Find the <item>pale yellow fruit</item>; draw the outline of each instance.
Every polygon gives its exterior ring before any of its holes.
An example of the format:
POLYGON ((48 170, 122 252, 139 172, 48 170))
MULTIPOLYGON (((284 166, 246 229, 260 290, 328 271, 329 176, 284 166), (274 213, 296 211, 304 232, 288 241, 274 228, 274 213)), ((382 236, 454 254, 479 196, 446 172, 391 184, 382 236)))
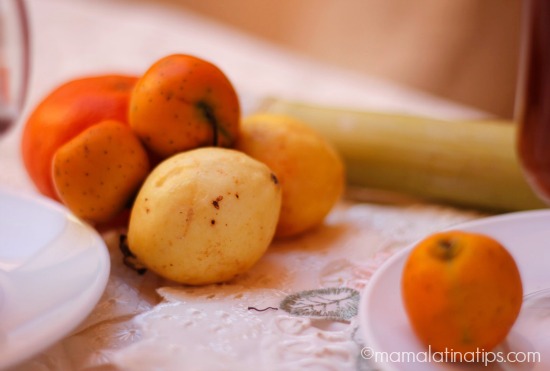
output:
POLYGON ((344 188, 344 165, 338 154, 329 143, 310 127, 304 123, 288 116, 267 114, 257 114, 244 119, 241 125, 241 132, 236 145, 237 149, 264 163, 274 171, 281 184, 283 195, 281 213, 276 232, 276 237, 288 237, 297 235, 321 224, 340 197, 344 188))
POLYGON ((212 147, 208 147, 184 152, 168 158, 154 169, 144 183, 135 201, 129 224, 128 239, 129 248, 144 265, 161 276, 184 284, 199 285, 226 281, 248 270, 263 256, 273 238, 281 207, 281 189, 276 177, 266 165, 238 151, 212 147))

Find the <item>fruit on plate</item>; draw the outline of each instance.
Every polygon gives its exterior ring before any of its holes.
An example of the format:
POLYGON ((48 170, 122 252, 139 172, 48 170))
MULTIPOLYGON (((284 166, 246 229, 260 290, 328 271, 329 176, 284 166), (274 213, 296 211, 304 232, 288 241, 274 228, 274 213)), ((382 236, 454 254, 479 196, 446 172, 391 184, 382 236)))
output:
POLYGON ((522 283, 519 271, 511 254, 496 240, 486 235, 455 230, 446 232, 436 233, 419 242, 412 250, 404 266, 402 278, 402 298, 408 318, 414 332, 423 343, 436 351, 450 351, 463 352, 490 351, 504 340, 518 316, 522 302, 522 283))
POLYGON ((130 203, 149 172, 149 160, 146 151, 128 125, 114 120, 107 120, 98 123, 86 129, 56 150, 53 160, 53 179, 56 190, 63 203, 77 216, 94 224, 106 223, 123 211, 126 206, 130 203))
POLYGON ((304 123, 289 116, 269 114, 257 114, 245 118, 241 124, 241 129, 235 148, 266 164, 274 171, 280 181, 283 194, 281 213, 276 232, 276 237, 291 237, 306 231, 320 224, 333 207, 340 197, 344 188, 344 167, 341 159, 331 145, 311 128, 304 123))
POLYGON ((152 65, 139 80, 132 94, 129 115, 130 125, 148 148, 160 158, 165 158, 179 152, 203 146, 212 146, 231 147, 236 139, 240 117, 239 101, 235 90, 225 74, 212 63, 190 55, 175 54, 164 57, 152 65))
POLYGON ((132 76, 112 75, 102 75, 75 79, 67 82, 56 88, 45 97, 30 114, 23 130, 21 147, 24 164, 29 175, 39 191, 48 197, 59 200, 52 179, 52 160, 58 148, 87 128, 103 120, 111 119, 127 123, 128 106, 130 93, 138 78, 132 76))
POLYGON ((227 281, 252 267, 266 251, 274 235, 281 203, 281 188, 274 173, 264 164, 236 150, 214 147, 206 147, 176 154, 160 163, 148 176, 137 196, 131 214, 128 232, 128 247, 140 263, 161 276, 184 284, 197 285, 227 281))

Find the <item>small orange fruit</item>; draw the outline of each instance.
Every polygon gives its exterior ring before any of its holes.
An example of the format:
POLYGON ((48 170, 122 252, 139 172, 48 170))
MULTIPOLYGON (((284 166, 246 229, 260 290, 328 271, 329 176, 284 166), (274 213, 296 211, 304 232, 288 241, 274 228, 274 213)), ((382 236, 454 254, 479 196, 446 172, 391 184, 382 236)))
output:
POLYGON ((240 108, 237 94, 233 86, 224 73, 214 64, 190 55, 173 54, 165 57, 154 63, 139 80, 131 96, 129 116, 130 126, 150 151, 162 159, 183 151, 205 146, 231 147, 237 136, 240 118, 240 108))
POLYGON ((454 230, 431 235, 417 244, 410 254, 404 266, 402 278, 402 297, 406 312, 413 330, 422 342, 436 351, 472 352, 481 351, 489 351, 504 340, 517 318, 521 307, 523 294, 521 277, 515 261, 508 251, 497 240, 485 235, 454 230))
POLYGON ((99 75, 101 76, 85 77, 71 80, 54 89, 35 107, 28 119, 23 130, 21 148, 24 164, 30 177, 40 192, 49 197, 59 200, 52 179, 52 159, 58 148, 89 127, 103 120, 111 119, 127 123, 129 97, 137 78, 133 76, 113 75, 99 75))
POLYGON ((131 203, 137 191, 150 171, 148 155, 138 138, 126 124, 113 120, 106 120, 88 128, 60 147, 56 152, 53 159, 53 178, 56 189, 61 200, 75 215, 92 223, 105 223, 110 221, 123 211, 127 205, 131 203))

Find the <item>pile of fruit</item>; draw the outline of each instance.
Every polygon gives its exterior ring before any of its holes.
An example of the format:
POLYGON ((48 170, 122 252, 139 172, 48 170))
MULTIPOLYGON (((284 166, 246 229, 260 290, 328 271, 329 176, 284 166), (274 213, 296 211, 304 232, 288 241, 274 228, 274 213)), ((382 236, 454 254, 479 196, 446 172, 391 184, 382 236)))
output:
POLYGON ((98 228, 123 224, 128 227, 128 243, 131 253, 149 269, 167 278, 186 284, 203 284, 226 281, 250 268, 265 252, 273 238, 293 237, 319 225, 340 197, 344 186, 344 169, 341 159, 333 148, 309 126, 288 116, 255 115, 242 119, 237 93, 225 74, 214 64, 190 55, 171 55, 158 60, 141 76, 103 75, 72 80, 56 88, 37 105, 27 120, 21 143, 24 163, 29 175, 41 193, 65 204, 75 215, 98 228))

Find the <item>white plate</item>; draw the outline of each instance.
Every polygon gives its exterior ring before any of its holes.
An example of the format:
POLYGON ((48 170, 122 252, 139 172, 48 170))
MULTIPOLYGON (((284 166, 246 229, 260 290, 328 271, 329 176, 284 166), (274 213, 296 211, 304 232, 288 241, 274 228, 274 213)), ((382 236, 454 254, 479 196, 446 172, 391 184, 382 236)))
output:
POLYGON ((27 197, 0 190, 0 369, 14 365, 44 350, 71 332, 91 311, 99 299, 106 285, 109 273, 110 263, 108 251, 103 241, 94 229, 78 221, 61 205, 43 198, 27 197))
MULTIPOLYGON (((510 363, 493 364, 488 367, 477 365, 484 370, 503 369, 526 370, 550 370, 550 292, 547 296, 537 295, 539 290, 550 288, 550 210, 545 210, 513 213, 479 220, 458 225, 451 228, 488 234, 503 243, 515 258, 521 274, 526 297, 519 317, 505 342, 494 352, 507 350, 522 352, 521 357, 525 356, 525 352, 539 352, 541 361, 528 364, 520 362, 514 364, 510 363)), ((427 350, 416 338, 409 326, 401 299, 400 283, 403 266, 412 246, 388 259, 376 273, 362 294, 359 311, 361 330, 367 346, 366 354, 372 356, 371 362, 384 370, 471 370, 473 365, 466 362, 462 364, 439 362, 432 357, 432 363, 423 362, 427 350), (414 362, 401 363, 397 361, 405 360, 407 356, 404 352, 412 352, 414 362)), ((534 354, 527 357, 538 356, 534 354)))

